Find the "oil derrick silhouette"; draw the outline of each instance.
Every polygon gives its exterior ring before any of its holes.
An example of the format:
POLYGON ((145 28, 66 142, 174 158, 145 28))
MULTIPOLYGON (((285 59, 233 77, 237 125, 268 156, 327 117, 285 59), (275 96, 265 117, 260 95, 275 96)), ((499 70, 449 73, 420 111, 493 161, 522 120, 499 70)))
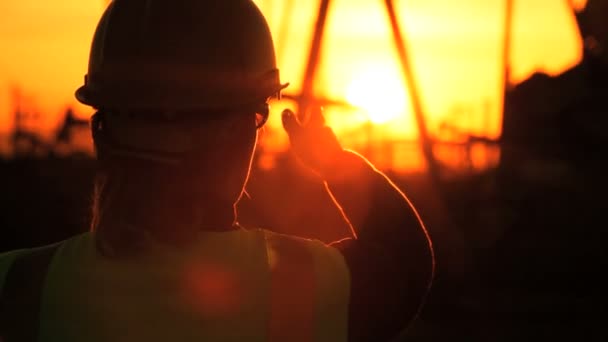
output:
POLYGON ((47 158, 81 156, 93 157, 87 150, 75 143, 77 138, 76 134, 83 131, 88 135, 89 131, 89 121, 77 117, 72 107, 67 107, 64 112, 62 121, 56 132, 51 140, 43 138, 38 131, 40 129, 39 125, 40 115, 32 106, 28 97, 24 96, 22 92, 17 86, 12 89, 13 113, 13 120, 14 126, 10 138, 10 142, 14 158, 20 159, 27 158, 47 158))
POLYGON ((63 122, 56 134, 56 143, 70 143, 75 129, 83 128, 88 130, 89 126, 89 121, 87 120, 79 119, 75 114, 72 108, 68 107, 65 112, 63 122))
POLYGON ((31 128, 31 123, 39 119, 39 114, 31 109, 21 91, 17 86, 12 89, 13 113, 14 127, 11 135, 10 142, 12 146, 14 156, 18 158, 38 156, 47 154, 50 148, 31 128))
POLYGON ((63 156, 91 158, 92 155, 88 149, 78 145, 78 138, 82 140, 83 136, 87 136, 87 142, 92 143, 89 137, 90 131, 89 120, 77 117, 72 107, 67 107, 64 113, 62 122, 56 132, 53 144, 53 152, 57 155, 61 155, 63 150, 63 156))
MULTIPOLYGON (((506 92, 501 143, 501 159, 498 171, 498 184, 503 201, 504 219, 508 228, 496 249, 496 262, 489 269, 496 286, 510 289, 517 288, 535 294, 532 299, 554 293, 550 303, 542 306, 546 324, 555 323, 560 314, 567 314, 569 318, 577 318, 568 326, 595 337, 598 330, 597 318, 605 305, 600 270, 604 270, 607 261, 604 244, 608 235, 603 222, 603 216, 608 209, 604 196, 608 188, 602 160, 608 155, 608 50, 608 20, 608 0, 589 0, 584 10, 575 14, 583 43, 583 58, 577 65, 557 76, 537 73, 522 83, 506 92), (554 312, 555 317, 546 315, 554 312)), ((521 305, 533 305, 535 299, 521 305)))

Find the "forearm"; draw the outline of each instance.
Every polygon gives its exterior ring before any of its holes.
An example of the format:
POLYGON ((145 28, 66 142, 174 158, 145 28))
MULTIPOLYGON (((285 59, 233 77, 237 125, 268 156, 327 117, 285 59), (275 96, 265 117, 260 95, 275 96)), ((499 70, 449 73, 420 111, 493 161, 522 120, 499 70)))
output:
POLYGON ((424 227, 415 210, 404 195, 387 177, 377 170, 361 156, 347 151, 337 159, 331 170, 324 171, 327 187, 335 201, 353 228, 356 238, 334 244, 343 254, 351 272, 350 335, 352 341, 379 340, 393 336, 406 327, 417 314, 429 289, 433 273, 434 262, 431 244, 424 227))

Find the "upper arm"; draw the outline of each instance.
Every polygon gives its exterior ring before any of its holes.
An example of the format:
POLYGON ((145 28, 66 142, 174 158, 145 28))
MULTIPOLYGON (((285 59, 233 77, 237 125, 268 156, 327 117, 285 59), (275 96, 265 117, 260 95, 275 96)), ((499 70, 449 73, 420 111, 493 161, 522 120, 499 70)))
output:
POLYGON ((416 317, 424 300, 429 287, 429 280, 426 274, 415 271, 406 265, 422 262, 418 260, 407 260, 407 253, 396 253, 385 248, 380 245, 367 243, 354 239, 347 239, 333 244, 343 254, 351 275, 351 286, 349 308, 349 341, 387 341, 396 336, 408 326, 416 317))

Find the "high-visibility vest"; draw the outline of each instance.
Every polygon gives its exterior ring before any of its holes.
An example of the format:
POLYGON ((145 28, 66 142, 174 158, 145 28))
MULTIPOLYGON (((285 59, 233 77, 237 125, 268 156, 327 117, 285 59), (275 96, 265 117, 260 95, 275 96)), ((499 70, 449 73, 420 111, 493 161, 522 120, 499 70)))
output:
MULTIPOLYGON (((41 282, 39 301, 39 323, 37 335, 39 341, 309 341, 346 341, 350 276, 343 257, 337 250, 318 241, 303 239, 262 230, 240 230, 225 232, 200 232, 200 237, 187 246, 176 247, 150 242, 147 252, 135 257, 116 259, 103 257, 97 251, 92 233, 85 233, 64 241, 56 247, 41 282)), ((19 250, 0 255, 0 292, 11 276, 10 265, 32 250, 19 250)))

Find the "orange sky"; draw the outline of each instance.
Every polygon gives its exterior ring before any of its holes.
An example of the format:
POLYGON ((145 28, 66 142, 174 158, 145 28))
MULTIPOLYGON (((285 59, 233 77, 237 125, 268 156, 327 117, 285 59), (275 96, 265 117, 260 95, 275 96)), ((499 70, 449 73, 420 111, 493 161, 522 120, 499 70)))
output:
MULTIPOLYGON (((407 32, 412 61, 431 130, 446 119, 472 132, 495 137, 500 133, 501 81, 501 65, 504 0, 402 0, 396 2, 407 32)), ((106 3, 102 0, 0 1, 0 134, 12 130, 11 89, 16 85, 25 93, 31 108, 41 113, 40 128, 47 132, 58 124, 58 117, 68 103, 74 105, 73 92, 81 83, 85 73, 91 36, 106 3)), ((316 91, 334 98, 344 99, 353 83, 365 77, 365 73, 378 69, 382 73, 395 76, 387 84, 402 84, 381 5, 384 1, 362 0, 333 0, 324 55, 316 91)), ((576 63, 580 57, 580 45, 566 1, 550 0, 516 0, 515 5, 514 30, 511 56, 513 81, 520 81, 537 69, 555 74, 576 63)), ((256 0, 271 23, 283 78, 293 84, 287 92, 298 91, 307 49, 318 0, 296 0, 288 31, 281 32, 281 22, 288 0, 256 0)), ((411 113, 407 110, 390 124, 396 135, 416 136, 411 113)), ((77 111, 84 116, 90 115, 90 109, 77 105, 77 111)), ((405 98, 405 107, 411 102, 405 98)))

